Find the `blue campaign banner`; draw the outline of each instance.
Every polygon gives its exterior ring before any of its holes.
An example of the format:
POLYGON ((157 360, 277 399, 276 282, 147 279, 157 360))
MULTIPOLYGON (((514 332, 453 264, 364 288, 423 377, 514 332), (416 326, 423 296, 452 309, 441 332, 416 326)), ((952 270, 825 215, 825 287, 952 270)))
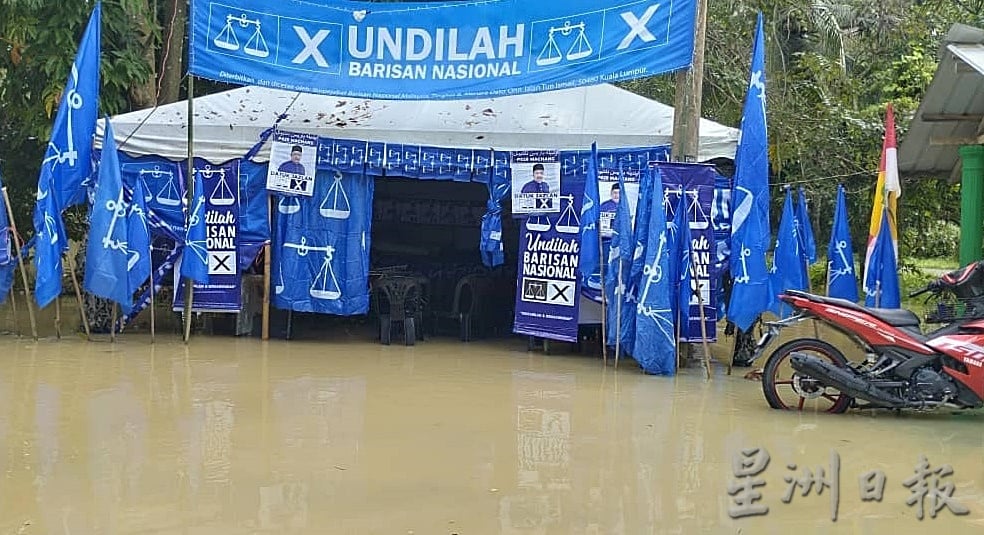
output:
POLYGON ((365 314, 369 307, 369 259, 374 182, 372 177, 362 173, 320 170, 316 174, 313 197, 278 196, 272 250, 272 303, 278 309, 339 315, 365 314))
POLYGON ((185 193, 185 189, 181 164, 158 157, 146 157, 134 158, 118 150, 124 182, 130 184, 140 183, 144 195, 146 206, 156 214, 174 236, 184 236, 185 219, 182 203, 185 193))
POLYGON ((514 326, 514 333, 569 342, 577 342, 580 297, 578 264, 580 255, 580 214, 584 181, 560 181, 560 201, 562 206, 559 213, 530 215, 522 224, 518 260, 518 278, 514 326))
POLYGON ((191 0, 190 73, 223 82, 350 97, 396 100, 427 100, 481 98, 548 91, 651 76, 688 67, 693 57, 696 0, 568 0, 564 2, 529 2, 525 0, 495 0, 437 3, 394 2, 389 3, 330 0, 191 0))
MULTIPOLYGON (((197 159, 193 171, 201 178, 205 195, 206 247, 208 258, 208 284, 194 283, 193 310, 197 312, 227 312, 238 313, 241 308, 241 273, 238 267, 238 249, 240 229, 240 210, 239 159, 217 166, 197 159)), ((184 279, 180 278, 175 284, 174 310, 182 310, 184 306, 184 279)), ((181 273, 178 267, 174 273, 181 273)))

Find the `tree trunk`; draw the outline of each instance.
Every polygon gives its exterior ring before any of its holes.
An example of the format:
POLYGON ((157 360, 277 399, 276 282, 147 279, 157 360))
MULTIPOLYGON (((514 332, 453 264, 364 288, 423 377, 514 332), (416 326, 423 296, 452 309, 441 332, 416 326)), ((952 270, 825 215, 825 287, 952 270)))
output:
POLYGON ((157 101, 157 89, 155 31, 155 14, 151 11, 148 0, 138 0, 130 12, 130 17, 132 25, 136 32, 136 36, 144 50, 143 58, 151 73, 143 81, 134 81, 129 89, 131 104, 138 109, 153 107, 157 101))
POLYGON ((183 72, 184 45, 187 21, 187 0, 166 0, 163 18, 163 33, 161 75, 161 92, 159 96, 159 104, 165 104, 175 102, 180 98, 180 88, 183 72))

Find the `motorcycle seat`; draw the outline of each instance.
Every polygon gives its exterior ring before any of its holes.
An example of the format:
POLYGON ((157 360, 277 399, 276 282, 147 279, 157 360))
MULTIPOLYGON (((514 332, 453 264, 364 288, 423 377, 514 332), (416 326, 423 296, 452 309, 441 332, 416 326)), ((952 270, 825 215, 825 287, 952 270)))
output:
POLYGON ((920 318, 914 313, 905 309, 868 308, 847 300, 816 295, 794 290, 790 290, 785 293, 808 299, 812 301, 850 309, 869 314, 886 323, 892 326, 903 328, 914 327, 918 329, 920 325, 920 318))

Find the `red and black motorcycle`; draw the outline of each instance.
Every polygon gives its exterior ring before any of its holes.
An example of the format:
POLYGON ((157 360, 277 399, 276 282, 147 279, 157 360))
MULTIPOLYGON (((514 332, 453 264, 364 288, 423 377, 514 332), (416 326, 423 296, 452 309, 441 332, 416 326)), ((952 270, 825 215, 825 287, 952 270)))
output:
POLYGON ((864 351, 864 360, 851 363, 839 349, 825 341, 814 338, 800 338, 783 344, 768 357, 762 374, 763 390, 770 406, 776 409, 801 410, 805 409, 841 413, 852 407, 862 409, 908 409, 927 410, 943 407, 966 409, 984 406, 984 262, 978 262, 944 275, 910 297, 928 293, 937 300, 937 306, 927 317, 927 322, 945 324, 932 332, 922 333, 919 316, 909 310, 867 308, 846 300, 824 297, 798 291, 787 291, 779 298, 796 312, 788 319, 764 324, 767 329, 756 347, 755 359, 777 337, 781 329, 806 320, 819 321, 843 333, 864 351))

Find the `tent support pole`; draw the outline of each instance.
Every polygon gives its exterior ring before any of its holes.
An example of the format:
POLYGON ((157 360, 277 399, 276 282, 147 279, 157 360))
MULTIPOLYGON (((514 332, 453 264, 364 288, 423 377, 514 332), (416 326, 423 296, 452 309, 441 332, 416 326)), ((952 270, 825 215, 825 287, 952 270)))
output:
POLYGON ((30 321, 32 336, 34 341, 38 341, 38 335, 35 316, 31 302, 31 295, 27 275, 24 264, 21 249, 21 245, 11 205, 6 186, 4 186, 1 191, 8 216, 13 236, 13 241, 15 245, 18 262, 25 290, 26 304, 30 321))
MULTIPOLYGON (((270 328, 270 297, 271 273, 271 250, 272 252, 271 242, 264 245, 264 271, 263 294, 262 324, 261 331, 261 340, 269 340, 270 328)), ((272 214, 271 206, 272 198, 268 194, 267 198, 268 222, 270 222, 272 214)))
MULTIPOLYGON (((190 222, 190 217, 193 204, 195 178, 194 177, 194 150, 193 146, 194 140, 193 127, 194 105, 194 76, 189 73, 187 88, 187 123, 188 127, 187 152, 187 183, 186 190, 187 204, 186 229, 190 222)), ((184 308, 184 343, 189 344, 192 317, 193 281, 189 278, 185 277, 184 308)), ((187 251, 187 243, 184 250, 187 251)))

